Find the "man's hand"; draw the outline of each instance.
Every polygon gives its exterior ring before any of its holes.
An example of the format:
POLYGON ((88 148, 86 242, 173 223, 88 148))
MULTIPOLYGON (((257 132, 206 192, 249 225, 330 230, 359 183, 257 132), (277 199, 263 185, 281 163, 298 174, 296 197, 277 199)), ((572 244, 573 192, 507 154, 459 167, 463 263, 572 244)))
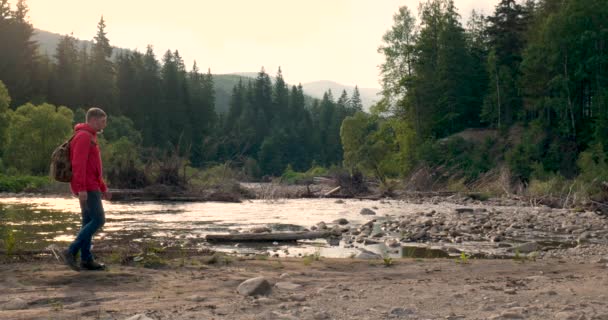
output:
POLYGON ((80 201, 81 202, 86 203, 88 196, 86 195, 88 195, 86 191, 82 191, 78 193, 78 197, 80 201))
POLYGON ((112 198, 112 193, 108 191, 107 191, 102 194, 104 200, 110 201, 112 198))

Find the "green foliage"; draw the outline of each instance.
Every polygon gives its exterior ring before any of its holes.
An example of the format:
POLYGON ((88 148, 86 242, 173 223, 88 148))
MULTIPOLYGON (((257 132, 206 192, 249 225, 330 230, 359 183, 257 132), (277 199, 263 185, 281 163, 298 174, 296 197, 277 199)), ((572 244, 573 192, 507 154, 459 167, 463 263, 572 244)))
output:
POLYGON ((347 117, 344 121, 341 130, 341 137, 344 148, 344 165, 352 171, 359 170, 363 172, 374 176, 384 183, 388 177, 395 177, 401 172, 396 160, 399 157, 397 137, 391 122, 383 121, 376 117, 360 112, 351 117, 347 117))
POLYGON ((320 249, 316 248, 314 253, 304 255, 302 259, 305 266, 310 266, 313 262, 317 261, 321 261, 321 258, 320 249))
POLYGON ((131 141, 136 145, 141 145, 142 141, 142 136, 140 132, 134 128, 134 124, 132 120, 124 116, 110 116, 107 121, 107 126, 104 130, 103 135, 108 142, 113 142, 123 138, 127 138, 130 142, 131 141))
POLYGON ((382 258, 383 264, 385 267, 389 267, 393 265, 394 261, 387 251, 384 251, 382 255, 382 258))
POLYGON ((108 182, 117 188, 135 189, 147 186, 149 183, 144 171, 144 166, 140 159, 139 146, 124 135, 115 141, 110 143, 105 143, 102 145, 103 151, 102 155, 103 159, 105 173, 108 178, 108 182))
POLYGON ((9 256, 13 255, 14 252, 16 247, 16 241, 15 236, 12 230, 7 230, 6 236, 5 236, 4 240, 4 244, 6 252, 6 255, 9 256))
POLYGON ((289 164, 281 176, 281 182, 288 184, 308 184, 312 183, 313 178, 317 176, 321 176, 328 175, 329 171, 325 168, 317 166, 311 168, 305 172, 298 172, 294 171, 291 165, 289 164))
POLYGON ((2 81, 0 81, 0 156, 2 156, 5 146, 7 142, 7 134, 9 123, 9 108, 11 100, 9 93, 6 87, 2 81))
POLYGON ((46 176, 26 176, 22 175, 16 176, 12 176, 0 174, 0 192, 13 192, 11 193, 25 192, 39 190, 44 187, 51 183, 50 179, 46 176))
POLYGON ((595 199, 604 201, 606 197, 606 192, 601 189, 606 187, 601 185, 608 181, 608 158, 602 144, 593 144, 588 150, 581 153, 577 162, 577 164, 581 171, 576 180, 581 183, 582 187, 581 193, 581 197, 595 199))
POLYGON ((72 131, 72 121, 73 115, 72 111, 65 107, 56 107, 49 104, 45 104, 37 106, 30 104, 26 104, 16 109, 10 116, 10 125, 8 131, 8 142, 4 158, 7 166, 11 166, 16 168, 23 173, 30 173, 42 175, 48 173, 50 157, 55 148, 69 138, 72 131))
POLYGON ((456 261, 456 263, 464 264, 468 264, 471 262, 469 262, 471 255, 464 253, 466 252, 461 252, 460 256, 459 257, 456 261))

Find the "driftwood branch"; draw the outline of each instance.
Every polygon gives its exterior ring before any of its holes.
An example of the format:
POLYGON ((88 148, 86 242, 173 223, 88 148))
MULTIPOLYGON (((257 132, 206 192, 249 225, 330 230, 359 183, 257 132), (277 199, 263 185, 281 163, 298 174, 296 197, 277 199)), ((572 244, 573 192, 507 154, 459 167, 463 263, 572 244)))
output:
POLYGON ((329 231, 317 231, 315 232, 290 232, 246 234, 210 234, 206 235, 206 240, 212 242, 258 242, 281 241, 294 241, 308 239, 328 238, 334 234, 329 231))

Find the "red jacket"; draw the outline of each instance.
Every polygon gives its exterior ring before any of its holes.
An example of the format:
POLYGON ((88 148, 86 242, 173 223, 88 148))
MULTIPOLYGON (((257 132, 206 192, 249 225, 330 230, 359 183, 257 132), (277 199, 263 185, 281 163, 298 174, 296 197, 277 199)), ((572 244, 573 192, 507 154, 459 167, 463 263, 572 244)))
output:
POLYGON ((76 125, 74 129, 75 135, 70 144, 70 156, 72 167, 71 191, 75 194, 81 191, 97 191, 106 192, 107 188, 102 177, 102 164, 100 152, 97 140, 96 132, 92 127, 85 123, 81 123, 76 125))

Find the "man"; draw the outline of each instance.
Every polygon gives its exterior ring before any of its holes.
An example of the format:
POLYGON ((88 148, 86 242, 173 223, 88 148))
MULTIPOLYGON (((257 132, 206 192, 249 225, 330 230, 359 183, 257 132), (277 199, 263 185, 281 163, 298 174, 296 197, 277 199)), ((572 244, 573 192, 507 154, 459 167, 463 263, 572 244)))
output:
POLYGON ((90 250, 93 236, 105 224, 105 215, 101 199, 110 200, 111 196, 102 178, 102 165, 99 147, 97 143, 97 133, 102 131, 106 127, 107 117, 106 113, 98 108, 90 108, 86 115, 86 123, 77 124, 74 129, 74 136, 70 143, 70 156, 72 167, 71 189, 74 195, 78 196, 80 204, 82 217, 82 227, 73 243, 62 253, 65 263, 74 270, 84 269, 89 270, 105 270, 105 265, 96 262, 90 250), (81 257, 80 269, 76 260, 76 256, 80 250, 81 257))

